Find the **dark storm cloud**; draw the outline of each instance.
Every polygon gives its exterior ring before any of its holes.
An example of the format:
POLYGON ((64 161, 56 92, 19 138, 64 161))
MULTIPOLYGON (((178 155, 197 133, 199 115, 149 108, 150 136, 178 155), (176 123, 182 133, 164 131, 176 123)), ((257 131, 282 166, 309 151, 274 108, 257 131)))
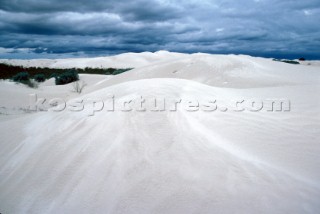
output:
POLYGON ((201 1, 189 0, 181 2, 169 0, 140 0, 132 1, 98 0, 94 1, 74 0, 1 0, 0 9, 0 57, 6 56, 33 57, 37 54, 48 57, 58 54, 91 55, 102 55, 126 52, 154 51, 164 49, 172 51, 189 52, 240 53, 267 56, 297 56, 301 55, 320 58, 320 30, 317 23, 320 18, 320 2, 316 0, 297 1, 291 0, 278 1, 272 0, 246 0, 242 1, 230 0, 205 0, 201 1))

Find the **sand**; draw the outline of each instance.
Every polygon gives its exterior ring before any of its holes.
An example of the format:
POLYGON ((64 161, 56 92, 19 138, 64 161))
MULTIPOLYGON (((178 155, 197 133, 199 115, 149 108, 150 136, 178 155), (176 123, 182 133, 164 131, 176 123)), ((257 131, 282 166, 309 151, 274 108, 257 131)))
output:
POLYGON ((125 68, 130 67, 135 69, 116 76, 80 75, 80 79, 88 84, 81 94, 73 92, 72 84, 56 87, 51 79, 34 89, 6 81, 0 81, 0 135, 0 213, 196 213, 320 213, 320 96, 320 71, 318 66, 287 64, 266 59, 240 55, 183 54, 160 51, 155 53, 128 54, 90 59, 81 59, 14 61, 22 65, 54 67, 73 67, 102 66, 125 68), (119 100, 133 99, 142 96, 146 98, 157 97, 187 100, 201 100, 216 99, 219 105, 216 111, 187 111, 182 103, 177 111, 111 111, 104 110, 91 114, 90 102, 83 112, 64 111, 60 112, 46 111, 28 112, 28 100, 31 93, 50 99, 58 96, 71 103, 74 99, 92 100, 108 100, 111 94, 119 100), (228 102, 239 99, 250 100, 290 99, 290 111, 273 112, 263 111, 256 112, 248 110, 241 112, 230 110, 223 112, 223 108, 228 102))

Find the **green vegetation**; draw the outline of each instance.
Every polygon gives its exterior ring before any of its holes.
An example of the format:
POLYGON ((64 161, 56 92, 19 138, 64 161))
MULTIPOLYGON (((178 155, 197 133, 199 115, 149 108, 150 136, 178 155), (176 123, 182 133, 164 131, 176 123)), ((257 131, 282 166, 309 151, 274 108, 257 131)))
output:
POLYGON ((57 73, 53 73, 49 76, 49 80, 50 78, 54 78, 59 75, 57 73))
POLYGON ((36 88, 38 85, 30 79, 30 76, 28 72, 20 72, 18 73, 11 78, 13 82, 21 83, 33 88, 36 88))
POLYGON ((277 61, 291 64, 301 64, 297 61, 291 60, 283 60, 277 59, 273 59, 273 61, 277 61))
POLYGON ((282 62, 292 64, 301 64, 299 62, 291 60, 282 60, 282 62))
POLYGON ((0 63, 0 79, 10 79, 15 75, 23 71, 28 73, 31 76, 28 78, 35 78, 35 75, 39 74, 43 74, 45 77, 45 79, 47 79, 55 77, 69 71, 73 71, 78 73, 81 74, 90 74, 111 75, 116 75, 132 69, 127 69, 105 68, 89 68, 81 69, 77 68, 69 69, 64 69, 46 68, 30 67, 26 68, 21 66, 17 66, 9 65, 4 63, 0 63))
POLYGON ((44 82, 46 79, 44 74, 37 74, 35 75, 34 76, 34 80, 38 82, 44 82))
POLYGON ((18 82, 22 83, 30 80, 30 76, 28 72, 22 72, 18 73, 12 77, 12 79, 14 82, 18 82))
POLYGON ((125 72, 129 70, 127 69, 118 69, 116 70, 112 73, 113 75, 117 75, 125 72))
POLYGON ((55 77, 55 84, 58 85, 64 85, 69 83, 74 82, 79 80, 79 76, 77 72, 70 70, 72 71, 68 71, 64 73, 62 73, 62 74, 55 77))

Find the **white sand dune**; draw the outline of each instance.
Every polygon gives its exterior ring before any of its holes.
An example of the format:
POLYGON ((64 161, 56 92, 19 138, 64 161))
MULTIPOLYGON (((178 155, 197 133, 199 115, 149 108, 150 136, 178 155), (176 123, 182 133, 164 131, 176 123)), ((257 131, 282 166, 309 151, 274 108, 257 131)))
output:
POLYGON ((127 53, 114 56, 107 57, 85 58, 80 58, 58 59, 40 59, 28 60, 4 59, 0 60, 1 63, 5 63, 13 65, 17 65, 27 67, 37 67, 60 68, 84 68, 88 67, 93 68, 135 68, 147 65, 151 63, 160 62, 165 60, 170 58, 170 60, 179 58, 185 55, 180 53, 173 53, 165 51, 159 51, 154 53, 149 52, 137 53, 127 53))
MULTIPOLYGON (((246 56, 197 54, 190 55, 165 52, 126 54, 98 59, 70 59, 45 66, 79 67, 107 65, 136 68, 118 76, 81 75, 81 79, 88 84, 81 95, 72 92, 72 85, 54 86, 52 79, 44 83, 37 89, 31 89, 5 81, 0 82, 0 96, 1 106, 8 113, 0 115, 0 213, 185 213, 320 213, 320 96, 320 69, 315 66, 285 64, 267 59, 246 56), (98 99, 107 100, 112 93, 119 100, 141 96, 205 100, 212 98, 228 102, 237 99, 288 99, 291 103, 291 112, 237 112, 233 111, 189 112, 181 108, 176 112, 169 111, 157 112, 148 111, 114 112, 102 111, 88 117, 90 108, 80 112, 39 112, 33 113, 17 112, 16 109, 28 107, 27 99, 31 92, 47 98, 59 97, 71 101, 75 99, 98 99)), ((35 60, 31 63, 41 63, 35 60)))

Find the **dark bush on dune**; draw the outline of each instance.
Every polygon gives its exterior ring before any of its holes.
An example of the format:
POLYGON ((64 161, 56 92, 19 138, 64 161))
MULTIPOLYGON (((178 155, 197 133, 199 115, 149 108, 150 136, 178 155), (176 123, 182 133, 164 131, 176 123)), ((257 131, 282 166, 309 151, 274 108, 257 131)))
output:
POLYGON ((105 74, 108 75, 112 75, 116 70, 117 69, 111 68, 107 68, 105 74))
POLYGON ((14 82, 18 82, 22 83, 30 80, 30 76, 28 72, 22 72, 18 73, 12 77, 12 79, 14 82))
POLYGON ((28 72, 21 72, 19 73, 18 73, 11 78, 13 82, 14 81, 15 82, 24 84, 32 88, 37 88, 37 84, 36 84, 32 81, 30 80, 30 76, 28 72))
POLYGON ((37 74, 34 76, 34 80, 38 82, 44 82, 46 79, 44 74, 37 74))
POLYGON ((80 74, 81 73, 90 74, 111 75, 115 75, 132 69, 127 69, 105 68, 88 68, 88 67, 84 69, 78 68, 69 69, 59 68, 50 68, 30 67, 16 66, 3 63, 0 63, 0 79, 12 79, 12 76, 22 71, 28 72, 33 77, 37 74, 44 74, 46 78, 47 79, 55 77, 64 73, 71 70, 76 72, 80 74))
POLYGON ((291 60, 282 60, 282 62, 292 64, 301 64, 299 62, 291 60))
POLYGON ((125 72, 131 69, 118 69, 114 71, 113 74, 113 75, 117 75, 125 72))
POLYGON ((273 61, 277 61, 291 64, 301 64, 297 61, 291 60, 283 60, 277 59, 273 59, 273 61))
POLYGON ((51 75, 50 73, 49 79, 57 77, 59 75, 56 73, 52 73, 51 75))
POLYGON ((79 76, 77 72, 75 71, 68 71, 66 72, 61 74, 55 77, 55 84, 58 85, 62 85, 67 84, 72 82, 77 81, 79 80, 79 76))

